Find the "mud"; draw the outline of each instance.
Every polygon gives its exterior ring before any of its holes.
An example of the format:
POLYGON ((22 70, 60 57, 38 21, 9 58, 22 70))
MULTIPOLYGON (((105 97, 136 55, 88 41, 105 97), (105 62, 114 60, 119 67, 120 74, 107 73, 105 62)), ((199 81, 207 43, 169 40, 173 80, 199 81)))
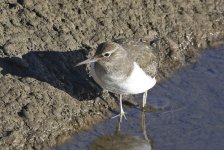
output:
POLYGON ((187 2, 183 0, 175 1, 141 1, 137 0, 127 1, 101 1, 103 0, 93 1, 89 0, 77 1, 70 0, 66 1, 61 1, 49 0, 45 1, 37 0, 32 1, 26 0, 0 0, 0 104, 0 149, 46 149, 63 141, 70 137, 74 133, 86 129, 109 116, 112 111, 116 110, 117 104, 113 95, 105 93, 99 88, 89 76, 84 66, 78 69, 73 66, 77 63, 82 60, 95 49, 98 44, 102 42, 122 38, 141 38, 145 39, 154 37, 159 38, 160 61, 158 77, 159 80, 165 79, 171 75, 174 71, 181 67, 194 61, 200 51, 209 46, 218 46, 224 43, 221 41, 224 36, 224 2, 215 0, 207 1, 191 0, 187 2))

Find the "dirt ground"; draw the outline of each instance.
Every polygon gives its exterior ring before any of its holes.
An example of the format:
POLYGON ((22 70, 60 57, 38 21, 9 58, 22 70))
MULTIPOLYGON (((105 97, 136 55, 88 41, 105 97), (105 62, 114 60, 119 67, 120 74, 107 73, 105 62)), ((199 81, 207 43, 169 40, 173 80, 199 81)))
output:
POLYGON ((160 81, 167 78, 177 69, 195 61, 195 59, 201 50, 211 46, 218 46, 223 44, 224 30, 224 1, 220 0, 183 0, 173 1, 169 0, 165 1, 159 0, 155 1, 139 0, 93 0, 48 0, 44 1, 40 0, 0 0, 0 149, 46 149, 54 145, 59 144, 68 138, 74 133, 87 128, 108 117, 112 111, 117 109, 117 104, 114 97, 102 91, 89 76, 85 67, 75 68, 75 64, 86 58, 86 55, 96 48, 99 43, 120 38, 136 39, 141 38, 145 39, 155 37, 160 39, 159 45, 160 55, 159 72, 157 77, 160 81))

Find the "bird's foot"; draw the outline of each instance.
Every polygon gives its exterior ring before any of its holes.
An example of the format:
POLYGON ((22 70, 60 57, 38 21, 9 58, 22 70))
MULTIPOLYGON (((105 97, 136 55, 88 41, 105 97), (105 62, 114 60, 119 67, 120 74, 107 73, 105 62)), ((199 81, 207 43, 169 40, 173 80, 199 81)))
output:
POLYGON ((123 111, 124 112, 119 112, 121 113, 117 115, 112 117, 111 119, 113 119, 120 116, 120 122, 122 122, 122 118, 124 117, 126 121, 127 120, 126 115, 127 113, 123 111))

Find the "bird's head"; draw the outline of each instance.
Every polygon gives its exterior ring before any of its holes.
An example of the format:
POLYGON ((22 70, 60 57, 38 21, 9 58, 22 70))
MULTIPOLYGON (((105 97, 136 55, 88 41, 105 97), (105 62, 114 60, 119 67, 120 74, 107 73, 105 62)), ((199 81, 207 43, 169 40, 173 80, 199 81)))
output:
POLYGON ((112 42, 105 42, 101 44, 98 47, 94 56, 88 59, 77 64, 76 66, 81 66, 79 65, 87 64, 91 63, 96 62, 102 65, 108 65, 108 66, 119 61, 120 60, 125 59, 127 57, 127 53, 124 49, 123 47, 116 43, 112 42))

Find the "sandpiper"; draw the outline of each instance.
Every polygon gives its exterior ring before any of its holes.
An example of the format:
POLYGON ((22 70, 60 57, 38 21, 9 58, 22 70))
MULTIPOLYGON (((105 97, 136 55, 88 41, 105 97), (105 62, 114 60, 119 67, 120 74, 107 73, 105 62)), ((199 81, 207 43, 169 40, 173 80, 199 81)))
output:
POLYGON ((113 42, 105 42, 99 45, 94 56, 84 61, 77 64, 76 66, 90 63, 90 73, 93 78, 99 86, 100 86, 104 89, 110 92, 115 93, 120 95, 120 114, 116 116, 112 117, 113 118, 120 116, 120 122, 122 121, 122 117, 126 118, 125 113, 123 109, 122 102, 122 95, 135 94, 144 93, 143 98, 142 107, 144 107, 146 103, 147 95, 147 91, 153 87, 156 83, 155 77, 157 72, 158 58, 155 51, 148 43, 137 41, 133 41, 120 40, 113 42))

